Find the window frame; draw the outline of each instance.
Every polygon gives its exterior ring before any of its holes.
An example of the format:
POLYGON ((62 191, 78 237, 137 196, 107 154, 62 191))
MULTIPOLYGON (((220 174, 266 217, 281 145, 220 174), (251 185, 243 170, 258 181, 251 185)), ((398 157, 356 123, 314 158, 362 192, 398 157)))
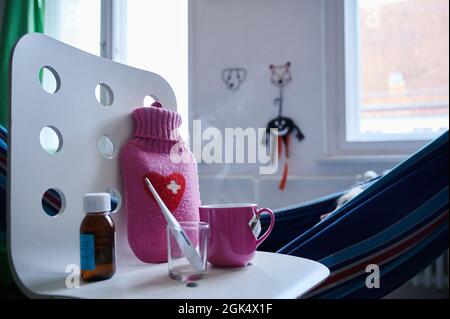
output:
POLYGON ((101 18, 100 16, 101 31, 100 40, 101 38, 100 49, 100 56, 113 60, 117 62, 126 63, 127 51, 126 53, 127 45, 126 31, 127 15, 127 5, 126 1, 120 0, 101 0, 101 18))
MULTIPOLYGON (((126 62, 126 32, 127 6, 125 1, 119 0, 100 0, 100 32, 99 36, 100 40, 99 44, 99 56, 121 62, 126 62)), ((54 18, 52 19, 45 19, 45 33, 56 38, 60 38, 60 36, 58 28, 60 16, 59 15, 61 2, 58 0, 56 1, 49 1, 46 5, 46 15, 54 18)))
MULTIPOLYGON (((100 24, 98 50, 98 55, 104 58, 110 59, 123 64, 129 64, 127 60, 128 56, 127 30, 128 0, 100 0, 100 14, 99 18, 100 24)), ((180 108, 182 104, 178 100, 178 111, 183 117, 184 123, 180 129, 180 133, 183 138, 189 139, 189 121, 192 111, 190 107, 192 104, 192 94, 188 94, 192 91, 192 72, 190 72, 192 61, 192 45, 190 39, 192 32, 191 22, 192 4, 186 0, 187 18, 188 30, 186 30, 187 42, 187 82, 188 80, 186 105, 187 109, 183 112, 180 108)), ((61 38, 59 26, 60 24, 60 17, 59 13, 61 4, 60 0, 54 0, 48 2, 46 6, 46 15, 54 19, 45 19, 45 33, 57 39, 61 38)), ((100 99, 104 99, 101 95, 100 99)))
POLYGON ((324 1, 324 44, 325 88, 324 97, 325 101, 326 133, 326 141, 324 151, 324 157, 330 158, 351 157, 364 157, 368 155, 374 155, 379 159, 384 157, 389 161, 397 161, 416 151, 433 139, 429 136, 413 139, 382 141, 369 140, 365 141, 346 141, 346 135, 349 128, 346 123, 356 123, 358 116, 358 112, 348 112, 359 100, 360 85, 359 76, 359 46, 357 42, 358 26, 357 1, 353 0, 324 1), (356 81, 358 86, 348 84, 356 81))

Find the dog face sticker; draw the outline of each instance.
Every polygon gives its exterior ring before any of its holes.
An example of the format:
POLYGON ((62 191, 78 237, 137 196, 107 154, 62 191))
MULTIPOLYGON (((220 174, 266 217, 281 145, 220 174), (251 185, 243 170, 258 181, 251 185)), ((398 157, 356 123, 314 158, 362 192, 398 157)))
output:
POLYGON ((245 80, 247 75, 247 71, 245 69, 241 68, 227 68, 222 71, 222 79, 229 90, 238 90, 240 86, 245 80))
POLYGON ((288 62, 286 64, 277 66, 274 65, 270 65, 271 75, 271 81, 274 85, 279 87, 283 87, 287 84, 292 80, 292 75, 291 77, 290 68, 291 64, 292 63, 288 62))

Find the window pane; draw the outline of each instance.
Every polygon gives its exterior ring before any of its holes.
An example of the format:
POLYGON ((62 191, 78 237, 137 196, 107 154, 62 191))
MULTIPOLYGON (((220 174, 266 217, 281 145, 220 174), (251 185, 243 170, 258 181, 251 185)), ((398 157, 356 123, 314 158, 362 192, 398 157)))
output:
POLYGON ((359 135, 377 137, 381 140, 400 139, 431 138, 448 129, 449 106, 449 0, 359 0, 359 24, 360 86, 359 135))
MULTIPOLYGON (((127 30, 126 34, 127 44, 126 63, 133 66, 159 74, 169 82, 176 95, 179 112, 183 119, 183 126, 180 133, 187 138, 188 108, 188 0, 147 0, 145 1, 127 1, 127 30)), ((147 92, 149 96, 153 92, 147 92)), ((143 105, 145 96, 143 98, 143 105)))
POLYGON ((68 44, 93 54, 100 55, 101 4, 101 0, 46 0, 46 25, 45 32, 50 35, 68 44))

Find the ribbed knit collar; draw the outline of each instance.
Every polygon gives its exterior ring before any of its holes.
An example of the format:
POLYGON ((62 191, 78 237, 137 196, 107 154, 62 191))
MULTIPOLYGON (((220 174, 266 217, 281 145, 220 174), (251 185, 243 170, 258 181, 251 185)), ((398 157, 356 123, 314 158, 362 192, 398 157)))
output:
POLYGON ((170 141, 180 141, 180 136, 178 130, 182 122, 180 115, 176 112, 162 108, 158 102, 149 107, 143 107, 133 110, 132 115, 135 129, 134 134, 135 137, 170 141))

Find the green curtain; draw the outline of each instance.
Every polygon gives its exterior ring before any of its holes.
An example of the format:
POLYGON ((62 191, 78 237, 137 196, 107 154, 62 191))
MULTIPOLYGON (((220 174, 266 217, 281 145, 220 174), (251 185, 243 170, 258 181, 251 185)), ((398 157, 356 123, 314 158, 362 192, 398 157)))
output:
MULTIPOLYGON (((43 32, 44 14, 44 0, 5 0, 3 15, 0 19, 2 22, 0 28, 0 124, 8 129, 9 91, 9 75, 11 51, 17 40, 27 33, 34 32, 43 32)), ((0 238, 0 295, 4 294, 5 284, 9 295, 15 289, 7 286, 12 282, 8 264, 6 248, 6 242, 0 238)), ((0 209, 7 209, 1 206, 0 209)))
POLYGON ((6 127, 8 126, 9 92, 9 68, 11 51, 17 40, 27 33, 34 32, 43 32, 44 12, 44 0, 6 0, 2 22, 0 37, 0 120, 0 124, 6 127))

